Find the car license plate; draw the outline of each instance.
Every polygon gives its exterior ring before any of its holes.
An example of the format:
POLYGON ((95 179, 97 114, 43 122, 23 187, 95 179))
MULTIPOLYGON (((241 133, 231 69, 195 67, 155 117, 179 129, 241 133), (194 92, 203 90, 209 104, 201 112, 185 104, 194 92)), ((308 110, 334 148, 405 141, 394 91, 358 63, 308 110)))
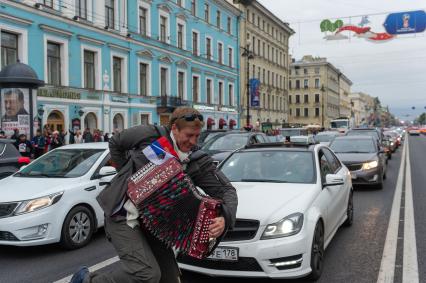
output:
POLYGON ((238 248, 230 247, 217 247, 209 257, 206 258, 214 260, 231 261, 238 261, 238 258, 239 252, 238 248))
POLYGON ((353 179, 357 179, 357 177, 356 173, 351 172, 351 178, 353 179))

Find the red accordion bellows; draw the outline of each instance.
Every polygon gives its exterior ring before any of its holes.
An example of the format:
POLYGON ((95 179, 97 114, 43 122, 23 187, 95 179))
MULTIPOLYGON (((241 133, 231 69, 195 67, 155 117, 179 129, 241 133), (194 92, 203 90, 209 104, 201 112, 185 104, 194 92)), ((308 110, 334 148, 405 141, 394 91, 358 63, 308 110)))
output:
POLYGON ((208 227, 213 219, 217 217, 220 206, 220 201, 200 194, 188 176, 183 173, 183 169, 181 165, 175 158, 171 158, 160 165, 149 163, 143 167, 130 177, 128 184, 128 189, 127 193, 131 201, 135 204, 139 211, 142 223, 153 235, 164 243, 169 247, 173 247, 190 256, 201 259, 208 255, 216 242, 209 240, 208 227))

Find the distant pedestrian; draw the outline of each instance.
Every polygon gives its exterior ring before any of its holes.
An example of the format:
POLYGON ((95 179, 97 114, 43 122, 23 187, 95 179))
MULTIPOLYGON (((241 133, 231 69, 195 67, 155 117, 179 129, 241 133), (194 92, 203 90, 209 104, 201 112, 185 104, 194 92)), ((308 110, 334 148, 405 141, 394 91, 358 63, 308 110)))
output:
POLYGON ((109 134, 107 133, 105 133, 104 138, 104 142, 109 142, 109 134))
POLYGON ((39 129, 38 129, 35 136, 33 138, 31 142, 33 148, 34 158, 36 159, 42 155, 44 154, 44 150, 45 146, 46 143, 45 138, 42 134, 41 130, 39 129))
POLYGON ((32 147, 31 142, 27 140, 27 138, 25 134, 21 134, 18 139, 18 140, 15 144, 16 147, 21 155, 21 156, 28 157, 30 158, 32 153, 32 147))
POLYGON ((89 143, 94 141, 93 138, 93 137, 92 133, 91 133, 89 128, 86 128, 83 134, 83 137, 84 143, 89 143))
POLYGON ((17 142, 19 141, 19 135, 20 137, 19 133, 19 129, 15 128, 14 131, 14 133, 11 137, 12 140, 16 140, 14 141, 17 142))
POLYGON ((76 133, 75 135, 75 130, 73 130, 69 129, 69 135, 70 133, 69 140, 69 144, 74 144, 75 142, 75 137, 76 133))
POLYGON ((75 135, 74 140, 75 144, 78 144, 83 143, 83 137, 80 130, 77 130, 75 135))
POLYGON ((61 147, 63 145, 63 141, 58 131, 54 131, 52 135, 50 147, 51 149, 52 150, 56 148, 61 147))

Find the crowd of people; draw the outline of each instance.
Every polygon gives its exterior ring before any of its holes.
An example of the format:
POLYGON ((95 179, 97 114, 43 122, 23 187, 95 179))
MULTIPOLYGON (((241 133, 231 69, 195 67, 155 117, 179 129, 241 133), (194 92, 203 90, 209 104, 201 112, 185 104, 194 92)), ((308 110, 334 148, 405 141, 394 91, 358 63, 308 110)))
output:
MULTIPOLYGON (((49 151, 67 144, 74 144, 96 142, 108 142, 111 137, 109 133, 105 133, 98 129, 91 130, 90 128, 86 128, 82 133, 79 129, 74 130, 60 131, 54 130, 47 125, 45 125, 42 130, 38 129, 35 135, 32 139, 28 139, 27 135, 19 132, 19 129, 14 129, 14 133, 10 136, 6 136, 4 131, 0 129, 0 138, 10 139, 15 140, 15 146, 22 156, 36 159, 45 153, 49 151), (68 133, 69 135, 67 140, 68 133)), ((117 129, 111 134, 113 135, 118 131, 117 129)))

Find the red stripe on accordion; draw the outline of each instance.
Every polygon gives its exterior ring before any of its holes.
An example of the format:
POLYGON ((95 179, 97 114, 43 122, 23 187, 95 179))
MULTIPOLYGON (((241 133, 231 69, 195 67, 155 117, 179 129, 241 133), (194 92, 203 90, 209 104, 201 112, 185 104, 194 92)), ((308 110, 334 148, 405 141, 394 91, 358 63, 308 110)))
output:
POLYGON ((127 194, 129 198, 138 208, 143 226, 157 238, 168 246, 173 247, 190 256, 197 258, 203 258, 210 253, 214 243, 209 237, 208 228, 214 218, 218 217, 221 201, 205 196, 201 196, 190 178, 184 173, 181 165, 176 159, 172 158, 160 165, 147 164, 129 178, 127 194))

